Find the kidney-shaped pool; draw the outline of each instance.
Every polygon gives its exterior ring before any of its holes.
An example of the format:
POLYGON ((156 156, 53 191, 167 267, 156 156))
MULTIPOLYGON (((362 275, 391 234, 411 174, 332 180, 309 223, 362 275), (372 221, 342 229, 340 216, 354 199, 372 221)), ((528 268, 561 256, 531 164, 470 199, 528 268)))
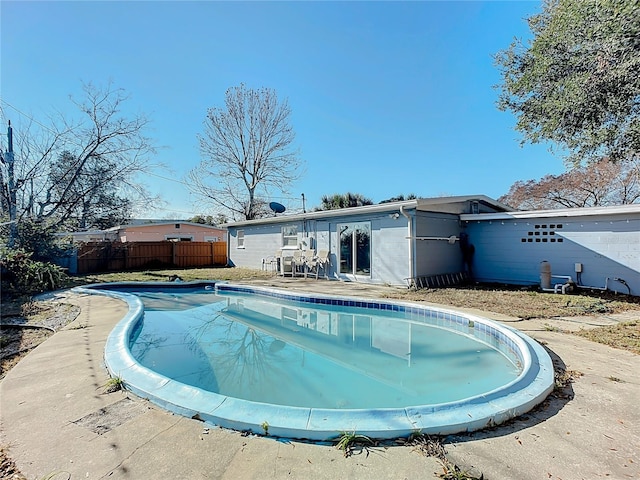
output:
POLYGON ((121 378, 129 390, 169 410, 216 425, 284 437, 327 440, 349 431, 377 438, 395 438, 413 433, 444 434, 475 430, 504 421, 525 412, 545 399, 554 386, 552 361, 542 347, 522 333, 477 316, 416 304, 369 299, 295 293, 279 290, 211 282, 175 283, 119 283, 95 285, 83 290, 117 297, 129 302, 129 312, 110 334, 105 349, 105 363, 111 375, 121 378))

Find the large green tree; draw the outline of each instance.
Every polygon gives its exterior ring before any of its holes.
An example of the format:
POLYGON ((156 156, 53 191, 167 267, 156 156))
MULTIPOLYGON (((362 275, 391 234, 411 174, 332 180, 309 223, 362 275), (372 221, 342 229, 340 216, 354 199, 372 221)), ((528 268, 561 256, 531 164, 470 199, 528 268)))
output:
POLYGON ((502 77, 498 106, 501 110, 512 111, 517 117, 516 129, 522 133, 524 142, 549 142, 560 147, 567 152, 567 159, 574 165, 607 157, 615 161, 628 159, 640 152, 640 41, 640 0, 544 0, 541 12, 530 17, 528 23, 533 36, 532 40, 525 43, 517 38, 509 47, 495 55, 496 65, 500 68, 502 77))

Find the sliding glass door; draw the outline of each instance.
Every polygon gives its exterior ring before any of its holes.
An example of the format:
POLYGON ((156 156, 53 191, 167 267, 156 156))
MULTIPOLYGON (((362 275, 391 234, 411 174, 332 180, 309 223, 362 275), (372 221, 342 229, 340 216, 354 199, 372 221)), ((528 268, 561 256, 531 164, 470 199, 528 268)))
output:
POLYGON ((339 252, 339 273, 346 274, 370 276, 371 264, 371 227, 370 222, 359 222, 355 223, 350 223, 338 224, 339 242, 340 247, 339 252))

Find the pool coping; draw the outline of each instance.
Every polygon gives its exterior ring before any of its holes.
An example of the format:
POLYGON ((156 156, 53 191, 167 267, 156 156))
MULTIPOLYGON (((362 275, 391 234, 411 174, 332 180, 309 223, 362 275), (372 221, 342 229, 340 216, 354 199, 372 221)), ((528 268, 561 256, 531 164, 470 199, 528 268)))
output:
POLYGON ((292 293, 281 289, 230 284, 225 282, 116 282, 75 288, 76 292, 103 295, 121 299, 128 304, 129 310, 108 336, 104 351, 105 365, 112 376, 120 377, 131 392, 177 414, 202 420, 208 424, 273 436, 321 441, 334 439, 344 432, 354 432, 374 438, 386 439, 404 437, 416 432, 442 435, 473 431, 499 424, 525 413, 544 400, 554 387, 553 363, 545 349, 529 337, 510 327, 498 324, 486 318, 449 309, 423 305, 415 303, 336 295, 292 293), (296 300, 313 298, 333 302, 383 306, 383 309, 405 309, 410 315, 424 311, 443 313, 443 319, 455 322, 465 321, 493 336, 503 336, 519 348, 523 369, 518 378, 504 386, 482 395, 450 403, 392 408, 368 409, 330 409, 295 407, 258 403, 222 395, 186 385, 156 373, 140 365, 132 356, 128 346, 130 334, 144 313, 142 302, 130 293, 100 289, 143 285, 161 288, 190 288, 203 286, 296 300))

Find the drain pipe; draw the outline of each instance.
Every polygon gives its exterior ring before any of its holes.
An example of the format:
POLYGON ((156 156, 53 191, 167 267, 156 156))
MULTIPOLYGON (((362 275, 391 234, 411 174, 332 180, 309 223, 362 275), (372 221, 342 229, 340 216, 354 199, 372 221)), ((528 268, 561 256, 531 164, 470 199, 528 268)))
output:
POLYGON ((409 278, 413 280, 415 276, 414 273, 415 270, 414 265, 414 236, 412 230, 412 220, 410 215, 405 210, 404 205, 400 205, 400 212, 408 221, 407 228, 408 228, 409 256, 409 278))
POLYGON ((632 295, 631 294, 630 288, 628 284, 625 280, 620 278, 616 278, 606 277, 605 283, 605 287, 600 287, 588 286, 580 284, 577 284, 576 287, 582 289, 602 291, 606 291, 610 290, 608 284, 610 280, 618 282, 622 284, 626 287, 628 291, 628 295, 632 295))
POLYGON ((610 290, 608 284, 610 280, 620 283, 626 287, 628 291, 628 295, 631 295, 631 291, 629 285, 624 279, 616 277, 606 277, 604 287, 596 287, 584 285, 582 283, 582 277, 583 263, 576 263, 575 268, 577 279, 577 283, 576 287, 579 288, 585 289, 602 291, 606 291, 610 290))
POLYGON ((566 294, 572 290, 575 284, 571 276, 552 275, 551 270, 551 265, 547 260, 541 262, 540 267, 540 289, 545 292, 549 292, 566 294), (552 286, 551 281, 552 278, 566 279, 565 284, 557 284, 552 286))

